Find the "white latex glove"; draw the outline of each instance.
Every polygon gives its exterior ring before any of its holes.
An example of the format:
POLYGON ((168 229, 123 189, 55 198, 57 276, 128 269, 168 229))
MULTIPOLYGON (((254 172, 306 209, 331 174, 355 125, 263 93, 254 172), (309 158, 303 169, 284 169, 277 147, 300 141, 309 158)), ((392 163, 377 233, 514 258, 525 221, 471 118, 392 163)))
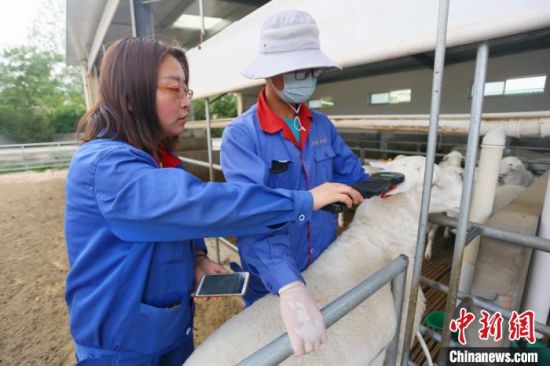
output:
POLYGON ((311 298, 304 283, 298 281, 290 284, 284 287, 279 291, 280 301, 279 303, 281 316, 289 337, 295 355, 299 356, 319 349, 321 344, 326 343, 327 335, 327 331, 324 322, 324 318, 314 302, 311 298))

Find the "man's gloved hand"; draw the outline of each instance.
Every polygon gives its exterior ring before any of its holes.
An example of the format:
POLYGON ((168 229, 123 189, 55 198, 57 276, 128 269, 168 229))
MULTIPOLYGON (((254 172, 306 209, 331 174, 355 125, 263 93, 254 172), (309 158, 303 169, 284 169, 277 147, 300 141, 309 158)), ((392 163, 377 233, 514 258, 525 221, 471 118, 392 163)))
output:
POLYGON ((324 318, 314 302, 311 298, 304 283, 297 281, 283 287, 279 290, 280 302, 280 311, 282 319, 290 339, 291 344, 295 355, 299 356, 319 349, 321 344, 326 343, 327 335, 327 331, 324 322, 324 318))

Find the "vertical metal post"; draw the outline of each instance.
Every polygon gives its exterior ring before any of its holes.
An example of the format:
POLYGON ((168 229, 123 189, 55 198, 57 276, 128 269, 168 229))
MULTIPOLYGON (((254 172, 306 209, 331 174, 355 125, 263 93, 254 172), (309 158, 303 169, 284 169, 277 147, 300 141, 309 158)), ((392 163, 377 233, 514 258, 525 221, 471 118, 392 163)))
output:
POLYGON ((203 0, 199 0, 199 10, 201 21, 201 29, 200 36, 199 49, 200 47, 200 46, 203 42, 205 40, 206 34, 204 18, 204 9, 203 0))
POLYGON ((479 141, 479 137, 483 105, 484 89, 489 49, 487 43, 482 43, 478 48, 477 53, 470 121, 463 184, 456 236, 449 285, 449 290, 445 310, 445 320, 443 324, 442 339, 438 361, 438 364, 442 366, 446 364, 447 358, 445 348, 449 346, 450 336, 449 324, 452 318, 456 302, 464 248, 466 240, 467 228, 470 211, 473 189, 472 191, 475 166, 477 158, 477 149, 479 141))
POLYGON ((362 165, 366 164, 365 163, 366 153, 364 149, 363 148, 359 148, 360 160, 362 165))
POLYGON ((141 0, 129 0, 130 4, 131 17, 132 27, 132 35, 135 37, 140 37, 154 39, 154 21, 152 9, 150 4, 143 4, 141 0))
POLYGON ((24 166, 25 171, 29 170, 28 162, 26 156, 25 150, 25 146, 24 145, 20 145, 22 155, 22 159, 24 166))
POLYGON ((379 149, 383 152, 382 155, 385 160, 388 156, 387 151, 387 134, 384 132, 379 132, 379 149))
POLYGON ((394 297, 394 304, 396 316, 396 332, 394 338, 388 347, 386 353, 386 358, 385 365, 390 366, 398 365, 400 361, 399 356, 401 355, 397 355, 399 343, 401 323, 402 311, 403 307, 407 273, 406 269, 396 276, 392 281, 392 289, 394 297))
MULTIPOLYGON (((205 113, 206 121, 207 145, 208 153, 209 169, 209 173, 210 181, 214 181, 213 159, 212 148, 211 130, 210 107, 210 103, 209 98, 205 98, 205 113)), ((201 44, 205 38, 206 30, 205 31, 204 13, 203 0, 199 0, 199 8, 201 20, 201 44)), ((215 238, 216 248, 217 262, 221 264, 220 247, 219 238, 215 238)))
POLYGON ((244 109, 243 93, 235 93, 236 98, 237 114, 238 116, 242 114, 244 109))
POLYGON ((411 287, 409 293, 409 297, 405 330, 404 336, 402 365, 406 366, 409 358, 409 349, 413 336, 414 320, 419 288, 428 219, 435 154, 439 116, 444 66, 447 28, 448 15, 449 9, 449 0, 440 0, 439 5, 437 32, 435 53, 429 128, 428 136, 422 197, 416 249, 412 274, 411 287))
MULTIPOLYGON (((210 181, 214 181, 213 158, 212 146, 211 131, 211 122, 209 110, 209 98, 205 98, 205 113, 206 121, 207 127, 206 125, 207 141, 208 158, 209 166, 209 177, 210 181)), ((215 241, 217 261, 219 263, 221 263, 220 247, 219 238, 216 237, 215 241)))

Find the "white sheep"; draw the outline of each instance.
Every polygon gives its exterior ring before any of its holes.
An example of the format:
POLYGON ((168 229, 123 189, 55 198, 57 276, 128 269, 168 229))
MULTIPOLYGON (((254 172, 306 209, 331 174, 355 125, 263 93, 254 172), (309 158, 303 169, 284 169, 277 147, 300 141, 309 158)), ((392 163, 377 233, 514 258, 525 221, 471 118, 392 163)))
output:
MULTIPOLYGON (((444 156, 438 165, 440 168, 455 170, 462 178, 463 171, 462 166, 464 162, 464 158, 463 154, 458 151, 454 150, 444 156)), ((427 235, 426 246, 424 254, 424 258, 427 260, 431 259, 432 253, 433 243, 435 239, 435 235, 440 227, 438 224, 428 223, 427 230, 427 235)), ((458 211, 447 211, 447 216, 455 218, 458 216, 458 211)), ((450 235, 450 229, 447 227, 445 227, 444 234, 444 238, 448 238, 450 235)))
POLYGON ((438 165, 442 168, 453 167, 462 167, 464 162, 464 157, 462 153, 458 151, 454 150, 449 153, 445 155, 439 163, 438 165))
MULTIPOLYGON (((501 185, 496 188, 492 214, 496 213, 509 204, 525 190, 533 181, 533 174, 526 169, 521 160, 516 157, 506 157, 501 160, 499 171, 499 181, 501 185)), ((453 151, 446 155, 438 165, 446 169, 458 169, 455 167, 460 167, 464 159, 463 155, 457 151, 453 151)), ((429 223, 427 230, 427 241, 424 258, 428 260, 432 257, 432 248, 436 233, 440 226, 436 224, 429 223)), ((447 212, 447 216, 455 218, 458 216, 458 212, 447 212)), ((449 227, 445 227, 444 238, 449 238, 449 227)))
POLYGON ((510 156, 502 159, 500 164, 499 171, 499 183, 502 185, 518 185, 528 187, 534 180, 533 174, 527 170, 521 160, 516 157, 510 156))
MULTIPOLYGON (((409 257, 410 262, 408 270, 405 300, 407 305, 415 251, 419 217, 422 186, 425 158, 415 156, 388 163, 385 170, 405 173, 405 181, 392 191, 388 198, 374 197, 365 201, 358 207, 353 221, 350 226, 303 274, 312 297, 321 308, 353 287, 402 253, 409 257)), ((299 357, 291 356, 282 364, 305 365, 380 365, 384 362, 385 351, 395 332, 396 319, 391 288, 389 283, 335 324, 328 331, 328 341, 319 351, 299 357)), ((228 321, 198 347, 188 360, 185 365, 234 365, 285 332, 279 313, 278 300, 275 296, 267 295, 228 321)), ((457 208, 460 200, 461 182, 458 175, 444 171, 435 166, 430 212, 443 212, 457 208)), ((415 324, 417 328, 425 306, 423 294, 420 290, 415 324)), ((405 311, 402 318, 402 329, 404 329, 405 311)))

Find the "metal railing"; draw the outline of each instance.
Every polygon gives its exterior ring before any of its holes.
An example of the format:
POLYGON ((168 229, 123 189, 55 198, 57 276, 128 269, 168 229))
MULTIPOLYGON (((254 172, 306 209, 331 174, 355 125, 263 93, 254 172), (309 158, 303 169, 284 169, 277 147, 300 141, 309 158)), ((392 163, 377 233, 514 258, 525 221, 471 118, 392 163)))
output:
POLYGON ((78 145, 73 141, 68 142, 53 142, 37 143, 0 145, 0 173, 5 173, 56 167, 62 168, 68 166, 71 160, 72 156, 78 145))
MULTIPOLYGON (((385 285, 392 281, 392 290, 394 294, 394 302, 396 318, 396 331, 393 340, 387 347, 385 365, 394 365, 399 362, 397 353, 398 347, 401 316, 405 290, 406 278, 408 263, 408 259, 405 255, 401 255, 379 270, 359 284, 323 308, 321 311, 324 317, 327 328, 335 323, 385 285)), ((285 333, 247 358, 238 363, 239 366, 270 365, 276 365, 283 361, 293 353, 287 333, 285 333)))

